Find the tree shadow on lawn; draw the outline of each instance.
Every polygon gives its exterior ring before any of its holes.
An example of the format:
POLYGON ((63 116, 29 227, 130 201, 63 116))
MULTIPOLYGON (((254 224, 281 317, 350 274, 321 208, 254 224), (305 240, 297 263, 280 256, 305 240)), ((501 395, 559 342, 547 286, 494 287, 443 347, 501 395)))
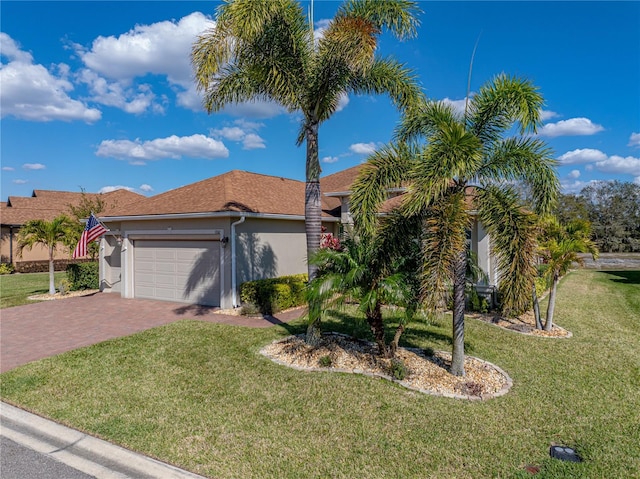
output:
MULTIPOLYGON (((451 334, 438 332, 434 329, 446 329, 446 325, 440 324, 440 321, 432 321, 425 318, 419 318, 409 323, 400 339, 400 347, 423 349, 429 347, 436 349, 449 350, 452 345, 451 334)), ((333 331, 369 341, 374 341, 370 329, 364 318, 336 310, 329 310, 323 319, 322 328, 324 332, 333 331)), ((386 340, 391 341, 399 322, 392 316, 385 319, 386 340)), ((474 350, 473 344, 465 340, 465 350, 468 354, 474 350)))
POLYGON ((610 280, 614 282, 628 284, 640 284, 640 270, 602 270, 597 273, 613 276, 610 280))

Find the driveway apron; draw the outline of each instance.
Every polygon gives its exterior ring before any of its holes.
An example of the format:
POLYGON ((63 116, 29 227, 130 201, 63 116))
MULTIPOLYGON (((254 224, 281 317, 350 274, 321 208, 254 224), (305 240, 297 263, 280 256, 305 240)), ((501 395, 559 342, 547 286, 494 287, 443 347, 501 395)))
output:
POLYGON ((97 293, 92 295, 37 303, 0 310, 0 372, 5 372, 26 363, 111 339, 124 336, 183 319, 195 319, 210 322, 252 327, 268 327, 298 318, 305 312, 302 308, 272 316, 253 318, 216 313, 214 308, 153 300, 125 299, 115 294, 97 293))

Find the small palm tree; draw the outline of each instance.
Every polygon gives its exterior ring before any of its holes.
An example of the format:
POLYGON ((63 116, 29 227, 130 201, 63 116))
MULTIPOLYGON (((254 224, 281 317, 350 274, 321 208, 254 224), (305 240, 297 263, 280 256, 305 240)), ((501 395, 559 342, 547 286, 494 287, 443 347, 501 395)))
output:
POLYGON ((348 301, 356 301, 370 328, 380 354, 384 357, 394 357, 398 347, 399 340, 408 323, 413 317, 417 309, 419 288, 411 279, 416 277, 417 261, 411 261, 416 255, 411 255, 409 250, 405 248, 402 255, 395 254, 391 249, 400 250, 397 242, 389 243, 389 236, 380 235, 376 237, 356 237, 348 235, 343 240, 341 249, 322 248, 311 259, 318 268, 318 275, 309 285, 307 292, 310 306, 320 308, 315 312, 318 316, 330 305, 341 307, 348 301), (392 305, 404 307, 405 314, 395 331, 392 341, 388 345, 385 339, 385 328, 382 313, 382 305, 392 305))
POLYGON ((543 98, 530 82, 502 74, 483 86, 469 101, 464 115, 457 114, 450 105, 440 102, 426 102, 418 104, 406 113, 396 135, 397 142, 374 153, 369 159, 353 187, 351 206, 356 226, 362 231, 374 231, 378 224, 378 213, 390 187, 406 187, 400 210, 403 216, 419 218, 423 225, 422 242, 422 282, 428 307, 436 308, 445 303, 444 297, 453 284, 453 340, 451 374, 464 376, 464 321, 467 233, 472 223, 474 210, 492 238, 493 252, 497 257, 504 309, 507 313, 524 310, 529 305, 534 278, 535 228, 534 215, 525 209, 514 184, 518 182, 530 191, 533 205, 537 212, 548 211, 558 194, 559 185, 551 152, 541 140, 529 135, 539 124, 543 98), (515 126, 520 134, 506 136, 515 126))
MULTIPOLYGON (((557 287, 560 278, 567 273, 574 263, 584 266, 584 259, 577 253, 590 253, 595 260, 598 256, 599 252, 594 242, 590 239, 591 233, 591 224, 585 220, 574 220, 564 225, 560 224, 556 218, 547 218, 544 224, 543 238, 540 245, 540 253, 546 265, 545 277, 550 285, 548 304, 544 327, 545 331, 552 331, 557 287)), ((541 323, 538 318, 536 323, 541 323)), ((538 298, 534 298, 535 303, 538 298)))
MULTIPOLYGON (((417 26, 417 3, 409 0, 350 0, 343 3, 320 37, 315 38, 313 28, 297 0, 229 0, 218 8, 215 28, 202 35, 193 46, 192 58, 197 86, 204 94, 204 106, 209 113, 220 110, 228 104, 259 99, 276 102, 291 112, 300 113, 302 118, 297 143, 306 142, 306 178, 305 215, 308 259, 318 250, 321 236, 321 200, 319 184, 320 173, 318 133, 320 125, 327 120, 338 110, 341 98, 349 93, 372 94, 388 93, 396 107, 406 108, 423 95, 409 70, 394 60, 376 56, 378 38, 385 29, 400 38, 414 36, 417 26)), ((312 344, 320 340, 319 318, 311 316, 307 339, 312 344)), ((308 262, 309 279, 315 277, 315 264, 308 262)))
POLYGON ((51 221, 39 220, 32 220, 25 223, 20 229, 18 235, 18 251, 21 256, 24 248, 31 250, 34 245, 39 244, 44 246, 48 249, 49 265, 49 294, 55 294, 54 275, 54 254, 60 245, 68 247, 77 239, 77 229, 76 225, 70 218, 65 215, 60 215, 51 221))

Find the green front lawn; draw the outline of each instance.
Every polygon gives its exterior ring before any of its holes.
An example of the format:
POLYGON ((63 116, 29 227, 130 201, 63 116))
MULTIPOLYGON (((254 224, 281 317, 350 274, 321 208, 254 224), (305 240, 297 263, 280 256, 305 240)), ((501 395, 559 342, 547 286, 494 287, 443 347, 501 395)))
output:
MULTIPOLYGON (((304 330, 302 324, 261 330, 227 326, 187 320, 40 361, 0 375, 3 399, 128 447, 210 477, 284 478, 317 477, 526 478, 525 465, 543 466, 538 478, 640 478, 640 270, 615 272, 580 271, 570 274, 560 285, 556 312, 558 324, 574 332, 571 339, 537 338, 508 332, 476 320, 467 320, 467 352, 501 366, 515 383, 508 395, 479 403, 414 393, 387 381, 357 375, 301 372, 272 363, 256 353, 267 342, 304 330), (575 446, 586 461, 579 464, 548 459, 548 449, 553 442, 575 446)), ((430 325, 423 321, 408 330, 405 345, 449 349, 450 320, 442 320, 430 325)), ((359 333, 344 316, 336 314, 324 328, 359 333)))
MULTIPOLYGON (((30 273, 26 274, 22 274, 0 275, 0 309, 10 307, 32 303, 27 297, 38 294, 46 294, 49 290, 49 273, 30 273)), ((54 275, 56 284, 67 275, 65 272, 56 272, 54 275)))

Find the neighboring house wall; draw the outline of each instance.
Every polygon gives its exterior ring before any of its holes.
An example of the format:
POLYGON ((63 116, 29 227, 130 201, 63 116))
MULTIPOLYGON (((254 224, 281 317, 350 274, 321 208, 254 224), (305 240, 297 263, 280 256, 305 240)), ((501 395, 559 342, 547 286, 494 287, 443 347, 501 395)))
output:
MULTIPOLYGON (((18 237, 19 227, 15 227, 3 226, 0 235, 0 262, 17 264, 23 262, 49 261, 48 248, 41 245, 35 245, 30 249, 26 248, 20 253, 18 249, 18 237)), ((54 260, 66 260, 70 259, 70 253, 68 248, 61 244, 58 244, 54 256, 54 260)))

